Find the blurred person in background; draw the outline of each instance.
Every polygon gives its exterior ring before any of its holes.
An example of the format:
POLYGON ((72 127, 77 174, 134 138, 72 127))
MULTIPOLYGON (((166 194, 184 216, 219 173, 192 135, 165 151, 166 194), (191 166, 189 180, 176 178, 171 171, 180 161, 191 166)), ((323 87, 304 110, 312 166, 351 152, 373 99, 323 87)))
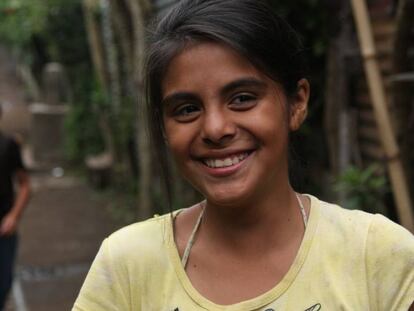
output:
MULTIPOLYGON (((30 190, 29 177, 22 161, 19 143, 13 138, 6 135, 0 131, 0 311, 3 310, 8 294, 11 288, 13 277, 14 262, 16 257, 17 243, 17 228, 24 209, 28 201, 30 190), (14 189, 14 182, 17 181, 18 186, 17 193, 14 189)), ((0 103, 0 122, 2 115, 2 108, 0 103)))

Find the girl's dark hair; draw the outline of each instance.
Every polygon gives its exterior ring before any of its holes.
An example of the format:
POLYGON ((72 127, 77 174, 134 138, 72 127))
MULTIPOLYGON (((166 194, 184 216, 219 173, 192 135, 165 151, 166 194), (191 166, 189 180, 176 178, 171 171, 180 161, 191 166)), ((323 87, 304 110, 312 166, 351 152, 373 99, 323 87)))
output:
POLYGON ((215 42, 229 46, 250 61, 254 66, 274 80, 280 83, 289 97, 296 93, 298 81, 304 77, 306 68, 302 44, 298 34, 289 24, 280 17, 262 0, 182 0, 171 9, 157 24, 151 35, 146 68, 146 86, 150 136, 155 147, 162 174, 164 178, 169 203, 171 203, 172 195, 168 166, 168 153, 164 138, 162 96, 162 81, 170 61, 189 44, 195 44, 201 42, 215 42))

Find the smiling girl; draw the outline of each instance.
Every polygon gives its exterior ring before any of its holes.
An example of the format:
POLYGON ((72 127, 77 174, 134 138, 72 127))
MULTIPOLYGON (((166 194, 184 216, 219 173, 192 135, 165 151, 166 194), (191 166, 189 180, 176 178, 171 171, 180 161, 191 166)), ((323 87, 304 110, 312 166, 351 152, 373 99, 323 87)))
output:
POLYGON ((296 193, 289 183, 288 161, 289 133, 298 129, 306 117, 310 88, 305 76, 302 44, 293 29, 259 0, 183 0, 160 21, 153 35, 147 63, 148 104, 152 137, 158 148, 160 166, 166 168, 166 151, 171 152, 182 175, 205 197, 204 201, 186 209, 123 228, 105 240, 93 264, 73 309, 87 311, 112 310, 164 310, 169 311, 210 310, 408 310, 414 299, 414 238, 408 231, 379 215, 372 215, 359 211, 349 211, 321 201, 312 196, 296 193))

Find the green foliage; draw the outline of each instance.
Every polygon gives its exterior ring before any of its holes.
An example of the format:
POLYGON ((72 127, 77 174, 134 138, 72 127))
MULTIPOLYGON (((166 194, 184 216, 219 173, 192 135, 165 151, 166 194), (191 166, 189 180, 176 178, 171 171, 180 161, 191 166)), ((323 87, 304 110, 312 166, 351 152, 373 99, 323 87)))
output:
POLYGON ((362 209, 371 212, 379 212, 383 210, 382 202, 384 194, 389 190, 386 177, 381 174, 378 174, 379 166, 374 164, 364 169, 360 169, 355 167, 351 167, 344 172, 338 179, 334 187, 335 190, 346 194, 346 199, 344 203, 344 207, 350 209, 362 209))
POLYGON ((54 6, 50 7, 48 13, 48 21, 43 32, 38 36, 46 43, 47 49, 47 53, 50 59, 61 62, 67 66, 78 66, 89 62, 89 50, 84 25, 82 8, 80 0, 65 1, 61 0, 48 0, 54 2, 54 6))
POLYGON ((70 113, 66 120, 65 126, 68 134, 66 140, 66 152, 69 159, 75 163, 82 163, 82 162, 86 155, 97 154, 104 150, 104 142, 99 129, 99 125, 98 114, 93 109, 91 105, 73 105, 70 113))
POLYGON ((0 40, 18 47, 26 47, 29 45, 33 35, 39 34, 43 31, 47 21, 47 11, 48 13, 47 1, 2 0, 0 3, 0 40))
MULTIPOLYGON (((76 7, 80 7, 80 0, 44 0, 40 1, 36 0, 2 0, 0 3, 0 40, 27 56, 29 56, 32 51, 34 40, 37 38, 47 39, 43 36, 50 34, 54 36, 49 38, 49 43, 65 38, 57 36, 50 32, 50 25, 58 26, 56 24, 59 20, 61 24, 66 24, 66 27, 55 27, 55 29, 67 29, 79 27, 79 11, 76 15, 72 14, 71 20, 64 18, 64 14, 76 7)), ((69 41, 68 44, 72 44, 75 42, 69 41)), ((68 55, 75 55, 69 52, 68 55)))

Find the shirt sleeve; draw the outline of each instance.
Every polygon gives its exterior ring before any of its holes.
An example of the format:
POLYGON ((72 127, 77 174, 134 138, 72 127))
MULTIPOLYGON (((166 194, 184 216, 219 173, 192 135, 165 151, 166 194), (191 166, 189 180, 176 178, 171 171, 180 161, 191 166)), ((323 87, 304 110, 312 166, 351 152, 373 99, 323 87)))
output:
POLYGON ((381 215, 375 215, 370 227, 367 239, 366 259, 369 297, 371 302, 372 310, 385 311, 407 311, 414 301, 414 237, 410 232, 381 215))
POLYGON ((10 165, 11 171, 14 172, 20 169, 24 169, 24 167, 21 155, 21 151, 20 147, 17 142, 12 139, 10 139, 9 157, 9 161, 8 162, 10 165))
POLYGON ((121 270, 122 268, 120 264, 115 263, 112 257, 108 238, 102 244, 100 249, 89 271, 72 310, 73 311, 126 311, 130 309, 126 295, 127 278, 122 277, 121 270))

